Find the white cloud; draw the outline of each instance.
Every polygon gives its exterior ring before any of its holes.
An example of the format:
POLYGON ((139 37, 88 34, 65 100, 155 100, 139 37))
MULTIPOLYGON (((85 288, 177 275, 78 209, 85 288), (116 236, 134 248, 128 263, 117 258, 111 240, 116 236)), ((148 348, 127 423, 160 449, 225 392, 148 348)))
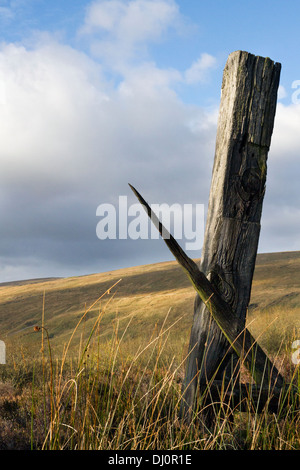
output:
POLYGON ((278 102, 277 107, 276 114, 273 137, 272 138, 272 148, 273 154, 276 159, 284 159, 285 164, 290 159, 299 159, 299 135, 298 137, 300 126, 300 104, 293 104, 285 105, 278 102))
POLYGON ((60 179, 65 183, 68 179, 72 184, 75 173, 85 165, 78 156, 84 151, 84 146, 88 148, 90 114, 92 110, 101 105, 107 98, 105 87, 101 81, 101 69, 85 56, 66 46, 62 46, 55 43, 50 43, 30 50, 12 44, 2 46, 0 53, 1 80, 5 88, 5 101, 0 108, 1 125, 1 153, 3 184, 8 185, 17 180, 22 181, 27 177, 45 178, 59 183, 60 179), (82 142, 79 148, 76 136, 80 133, 82 142), (66 165, 70 166, 67 173, 65 171, 66 165))
POLYGON ((142 48, 150 43, 159 41, 168 30, 180 22, 180 15, 178 6, 174 0, 134 0, 125 2, 120 0, 110 0, 108 1, 95 1, 88 7, 83 27, 80 30, 80 34, 90 36, 90 46, 93 54, 105 60, 115 67, 135 57, 137 52, 141 53, 142 48))
POLYGON ((89 34, 93 33, 98 30, 113 31, 119 23, 126 10, 126 5, 122 2, 117 0, 108 1, 102 2, 97 1, 92 3, 88 6, 84 24, 81 29, 81 33, 85 34, 89 34))
POLYGON ((94 2, 88 7, 84 25, 81 30, 81 33, 90 34, 101 30, 109 33, 120 41, 124 41, 133 44, 139 42, 150 41, 159 39, 169 26, 173 24, 175 18, 179 15, 178 6, 173 0, 134 0, 127 2, 116 0, 110 0, 108 1, 98 1, 94 2))
POLYGON ((207 72, 216 66, 216 58, 207 53, 203 53, 198 60, 193 63, 190 68, 185 71, 184 77, 187 84, 195 84, 204 81, 207 77, 207 72))
POLYGON ((165 94, 164 98, 173 96, 175 99, 176 95, 172 88, 173 85, 182 81, 182 75, 177 69, 159 69, 154 63, 146 62, 137 66, 127 67, 123 69, 123 79, 118 88, 121 95, 132 96, 143 94, 149 98, 158 94, 164 93, 165 94))
POLYGON ((287 93, 285 87, 283 85, 279 85, 278 92, 278 98, 279 100, 287 97, 287 93))
POLYGON ((278 103, 276 112, 274 129, 272 138, 271 147, 268 158, 268 163, 266 192, 262 217, 262 227, 260 245, 260 250, 265 252, 299 250, 300 230, 300 195, 299 190, 300 168, 300 144, 298 136, 300 125, 300 105, 289 104, 285 105, 278 103))

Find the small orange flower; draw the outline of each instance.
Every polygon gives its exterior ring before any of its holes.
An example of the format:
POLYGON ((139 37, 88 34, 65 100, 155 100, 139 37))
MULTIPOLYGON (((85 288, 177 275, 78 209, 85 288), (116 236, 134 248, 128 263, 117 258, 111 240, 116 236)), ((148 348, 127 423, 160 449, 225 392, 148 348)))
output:
POLYGON ((34 326, 34 331, 36 332, 40 331, 41 328, 38 326, 34 326))

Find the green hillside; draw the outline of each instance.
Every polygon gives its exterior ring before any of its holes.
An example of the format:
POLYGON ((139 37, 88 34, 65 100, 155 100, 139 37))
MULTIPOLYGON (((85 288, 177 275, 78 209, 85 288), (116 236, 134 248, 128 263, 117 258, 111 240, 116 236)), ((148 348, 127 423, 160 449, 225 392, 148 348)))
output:
MULTIPOLYGON (((56 279, 42 279, 0 284, 0 339, 6 342, 8 358, 21 347, 31 354, 37 354, 40 348, 40 336, 33 331, 34 326, 43 324, 47 329, 54 352, 60 350, 68 341, 81 316, 87 311, 76 332, 72 341, 73 350, 78 349, 78 342, 88 337, 98 315, 102 317, 96 334, 104 341, 108 341, 113 331, 117 330, 120 335, 127 329, 124 338, 134 348, 151 338, 152 333, 164 323, 164 329, 173 325, 169 332, 170 336, 170 349, 177 353, 186 353, 193 316, 194 289, 176 261, 129 268, 105 273, 84 276, 56 279)), ((249 328, 255 335, 259 334, 262 342, 274 349, 283 340, 287 341, 293 336, 300 336, 300 251, 258 255, 253 284, 251 301, 248 317, 249 328)))

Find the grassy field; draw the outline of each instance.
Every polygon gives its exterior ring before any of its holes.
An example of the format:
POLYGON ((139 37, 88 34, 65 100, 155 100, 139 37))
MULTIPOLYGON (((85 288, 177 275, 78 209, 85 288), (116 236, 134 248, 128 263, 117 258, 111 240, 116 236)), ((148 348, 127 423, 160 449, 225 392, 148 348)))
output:
MULTIPOLYGON (((219 410, 214 429, 203 429, 195 419, 189 426, 182 426, 178 421, 181 387, 193 315, 194 289, 175 261, 79 277, 15 282, 0 285, 0 339, 5 341, 7 349, 7 365, 0 365, 0 448, 153 449, 286 448, 299 448, 299 410, 291 406, 290 414, 273 417, 268 413, 250 413, 235 413, 234 424, 227 414, 219 410)), ((293 341, 300 338, 300 251, 258 255, 247 322, 252 333, 289 379, 297 380, 298 368, 293 365, 291 359, 293 341)))

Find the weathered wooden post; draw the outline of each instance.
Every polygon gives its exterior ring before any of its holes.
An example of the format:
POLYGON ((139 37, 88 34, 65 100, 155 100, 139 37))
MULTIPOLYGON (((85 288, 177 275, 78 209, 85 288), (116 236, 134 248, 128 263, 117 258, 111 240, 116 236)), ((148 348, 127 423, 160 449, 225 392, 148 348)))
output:
POLYGON ((257 385, 234 386, 238 375, 231 367, 228 373, 232 391, 228 397, 231 401, 250 394, 258 406, 276 409, 281 393, 287 387, 294 394, 293 386, 285 383, 284 379, 245 326, 260 230, 260 223, 266 176, 266 163, 273 129, 281 65, 270 60, 237 50, 229 56, 223 75, 222 93, 213 172, 205 237, 200 267, 186 255, 174 238, 168 232, 143 198, 134 187, 130 186, 173 254, 189 278, 197 293, 194 311, 194 320, 191 334, 185 380, 183 384, 182 402, 180 413, 182 418, 189 421, 196 401, 198 385, 210 388, 210 398, 219 396, 219 388, 228 364, 238 357, 248 369, 257 385), (274 400, 270 401, 270 387, 272 388, 274 400))
MULTIPOLYGON (((236 51, 229 55, 223 74, 222 92, 217 133, 215 155, 204 243, 201 259, 200 269, 206 276, 216 290, 231 308, 234 314, 233 327, 238 335, 245 326, 246 314, 250 296, 260 230, 260 224, 266 177, 266 164, 273 128, 281 66, 267 58, 258 57, 243 51, 236 51)), ((234 355, 229 343, 209 311, 209 305, 205 305, 197 294, 195 302, 193 326, 192 326, 186 372, 183 388, 182 414, 189 417, 195 403, 197 386, 214 378, 220 378, 234 355)))

